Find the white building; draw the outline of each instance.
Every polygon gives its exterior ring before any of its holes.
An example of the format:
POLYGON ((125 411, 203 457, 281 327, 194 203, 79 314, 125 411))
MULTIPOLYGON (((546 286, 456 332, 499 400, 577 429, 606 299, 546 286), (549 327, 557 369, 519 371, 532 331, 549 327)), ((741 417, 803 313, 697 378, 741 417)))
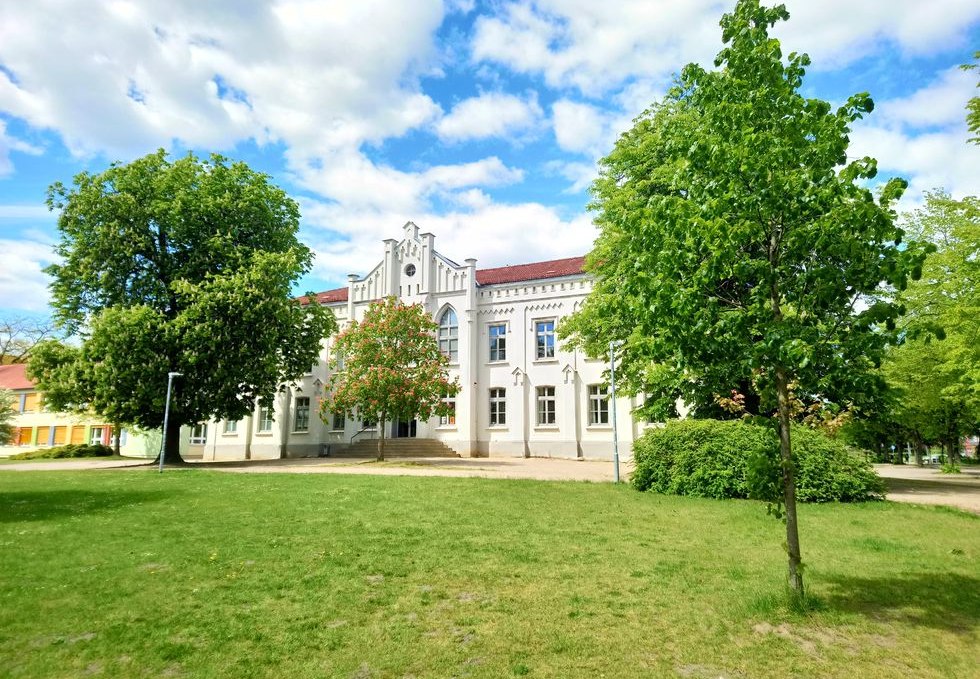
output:
MULTIPOLYGON (((441 349, 450 356, 452 376, 458 377, 462 388, 455 400, 455 417, 386 424, 388 438, 414 437, 440 440, 461 456, 530 456, 611 458, 613 454, 612 415, 603 376, 609 360, 589 360, 579 351, 563 351, 554 331, 559 321, 578 309, 593 286, 589 277, 582 272, 583 257, 478 270, 476 258, 457 263, 435 250, 435 237, 410 222, 405 225, 403 239, 385 239, 383 257, 376 267, 364 276, 349 275, 346 287, 317 294, 317 301, 333 310, 341 328, 352 319, 360 320, 371 301, 390 296, 422 305, 440 325, 438 336, 441 349)), ((310 374, 281 391, 272 412, 257 408, 253 416, 238 422, 213 422, 193 430, 188 454, 206 459, 260 459, 337 454, 355 442, 378 435, 376 430, 350 418, 336 417, 325 423, 319 418, 319 402, 328 379, 329 340, 319 363, 310 374)), ((633 441, 645 425, 634 421, 631 415, 634 399, 617 399, 620 456, 629 456, 633 441)))

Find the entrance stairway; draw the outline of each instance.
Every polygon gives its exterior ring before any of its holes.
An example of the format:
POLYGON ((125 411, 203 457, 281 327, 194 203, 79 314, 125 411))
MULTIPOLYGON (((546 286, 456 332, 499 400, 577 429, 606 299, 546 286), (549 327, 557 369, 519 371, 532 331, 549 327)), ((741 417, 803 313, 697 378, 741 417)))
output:
MULTIPOLYGON (((385 439, 385 458, 435 457, 450 458, 456 458, 460 457, 457 453, 440 441, 432 439, 416 438, 385 439)), ((331 457, 342 458, 375 458, 377 454, 377 439, 359 439, 351 446, 339 451, 331 452, 331 457)))

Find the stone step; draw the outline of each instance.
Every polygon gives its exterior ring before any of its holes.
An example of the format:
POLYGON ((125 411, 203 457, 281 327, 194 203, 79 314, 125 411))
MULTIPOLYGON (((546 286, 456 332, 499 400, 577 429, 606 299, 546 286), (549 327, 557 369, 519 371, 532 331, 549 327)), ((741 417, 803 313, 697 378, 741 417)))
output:
MULTIPOLYGON (((454 458, 459 457, 457 453, 440 441, 432 439, 408 438, 397 438, 385 440, 385 457, 450 457, 454 458)), ((331 452, 331 457, 375 457, 377 453, 377 439, 363 439, 342 450, 331 452)))

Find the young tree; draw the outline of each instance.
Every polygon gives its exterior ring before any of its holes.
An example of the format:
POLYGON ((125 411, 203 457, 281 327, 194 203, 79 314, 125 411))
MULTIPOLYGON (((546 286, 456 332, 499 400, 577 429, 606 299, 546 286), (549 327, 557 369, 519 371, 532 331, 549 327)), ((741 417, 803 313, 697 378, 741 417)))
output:
POLYGON ((917 246, 899 247, 904 234, 895 224, 891 204, 902 194, 906 182, 894 179, 883 184, 877 201, 864 182, 877 174, 874 159, 847 160, 849 124, 873 110, 868 94, 856 94, 835 112, 827 102, 799 94, 809 57, 793 53, 784 61, 779 42, 769 36, 769 28, 789 15, 783 6, 765 8, 756 0, 742 0, 721 21, 724 44, 712 72, 694 64, 687 65, 666 97, 643 114, 604 160, 593 190, 599 237, 586 265, 595 277, 595 290, 563 332, 598 357, 613 339, 625 341, 619 352, 627 390, 649 394, 648 413, 671 414, 679 396, 698 410, 736 392, 757 399, 760 413, 775 414, 778 433, 790 587, 797 593, 804 592, 790 433, 791 387, 801 401, 853 403, 879 386, 873 370, 889 335, 876 329, 892 325, 900 310, 897 303, 871 299, 885 284, 901 288, 921 257, 917 246))
POLYGON ((440 353, 435 336, 438 326, 420 305, 405 305, 393 297, 371 303, 361 323, 355 321, 334 339, 333 373, 326 397, 321 403, 321 415, 325 420, 333 413, 374 417, 377 421, 380 433, 378 441, 378 460, 384 460, 385 423, 395 418, 408 420, 450 414, 445 399, 456 395, 461 389, 457 379, 450 380, 447 372, 448 358, 440 353))
MULTIPOLYGON (((61 382, 80 387, 69 399, 113 420, 149 429, 162 427, 168 371, 179 372, 171 402, 165 461, 179 463, 179 427, 212 418, 238 419, 251 412, 257 400, 268 400, 282 383, 299 377, 318 359, 321 341, 335 326, 331 312, 315 304, 303 306, 290 295, 293 283, 311 267, 312 253, 297 240, 298 205, 264 175, 214 154, 205 162, 191 155, 171 161, 163 150, 126 164, 114 164, 100 174, 80 173, 70 190, 57 182, 49 188, 48 207, 59 210, 59 263, 48 267, 57 322, 82 339, 75 355, 48 351, 72 377, 61 382)), ((51 393, 59 389, 50 376, 59 369, 39 360, 31 363, 40 390, 51 393)))
POLYGON ((14 428, 10 421, 13 417, 15 413, 14 407, 16 402, 13 393, 9 390, 0 388, 0 445, 7 445, 12 442, 14 433, 14 428))

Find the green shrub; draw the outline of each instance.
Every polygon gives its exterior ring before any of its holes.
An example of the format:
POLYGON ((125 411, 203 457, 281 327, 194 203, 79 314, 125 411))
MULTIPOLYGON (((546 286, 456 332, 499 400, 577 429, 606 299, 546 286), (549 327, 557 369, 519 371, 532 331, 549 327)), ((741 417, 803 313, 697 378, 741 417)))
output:
POLYGON ((50 459, 105 457, 111 456, 115 453, 112 448, 101 444, 69 444, 61 446, 48 448, 42 448, 10 456, 10 459, 17 460, 50 459))
MULTIPOLYGON (((717 498, 755 498, 776 502, 782 496, 777 436, 770 427, 738 421, 696 420, 671 421, 663 428, 648 430, 634 445, 635 470, 630 481, 637 490, 651 490, 662 493, 717 498)), ((796 472, 797 498, 803 502, 860 501, 882 498, 884 490, 883 483, 864 459, 846 446, 816 431, 802 427, 793 427, 793 444, 796 472)))

